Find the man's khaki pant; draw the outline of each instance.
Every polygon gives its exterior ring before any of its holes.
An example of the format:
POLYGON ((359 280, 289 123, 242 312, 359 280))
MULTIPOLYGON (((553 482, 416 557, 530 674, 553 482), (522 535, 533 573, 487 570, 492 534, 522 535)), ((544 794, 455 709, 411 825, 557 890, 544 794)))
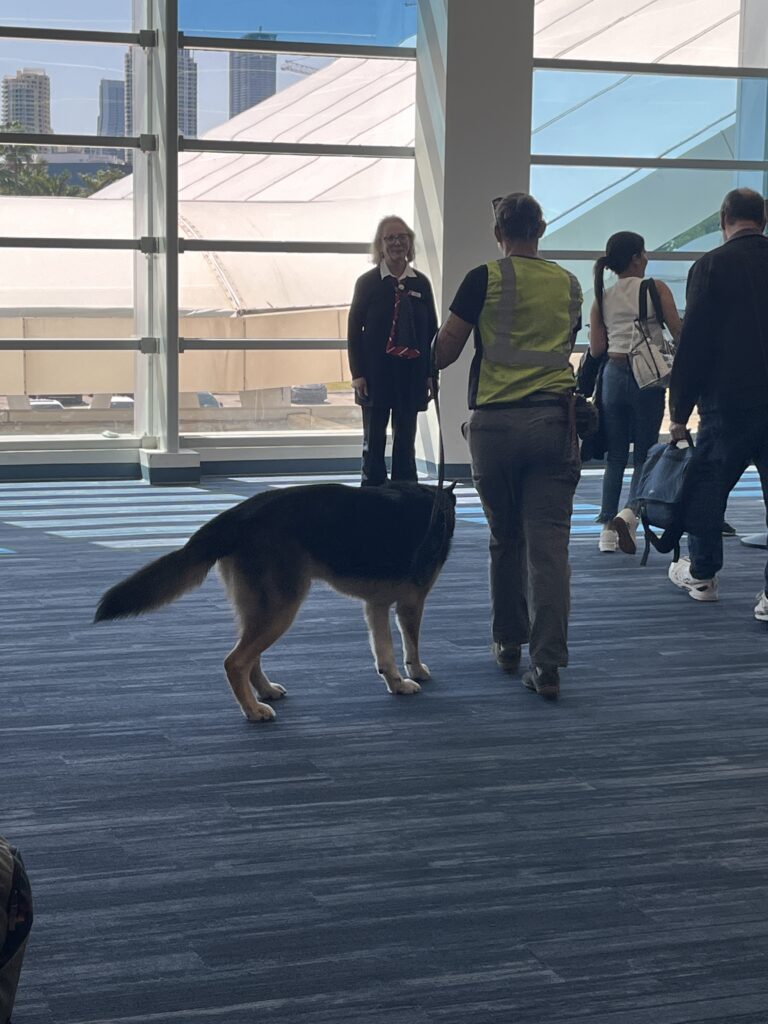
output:
POLYGON ((568 553, 573 497, 580 474, 578 455, 565 406, 541 403, 506 409, 479 409, 472 412, 467 431, 472 461, 473 479, 490 525, 490 576, 493 640, 529 644, 531 663, 537 667, 568 665, 567 633, 570 604, 570 572, 568 553))

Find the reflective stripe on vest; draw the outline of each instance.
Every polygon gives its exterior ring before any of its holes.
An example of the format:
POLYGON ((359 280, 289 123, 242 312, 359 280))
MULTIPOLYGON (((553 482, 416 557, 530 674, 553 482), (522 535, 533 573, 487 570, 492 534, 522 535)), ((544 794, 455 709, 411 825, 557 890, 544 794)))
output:
MULTIPOLYGON (((519 348, 514 343, 514 335, 519 332, 517 274, 513 258, 508 257, 488 264, 488 283, 485 302, 479 322, 484 357, 490 361, 508 367, 542 368, 548 370, 569 369, 572 337, 579 320, 582 298, 580 286, 573 276, 569 274, 568 328, 559 335, 546 339, 541 348, 519 348)), ((559 274, 551 282, 555 291, 559 291, 565 283, 559 274)))

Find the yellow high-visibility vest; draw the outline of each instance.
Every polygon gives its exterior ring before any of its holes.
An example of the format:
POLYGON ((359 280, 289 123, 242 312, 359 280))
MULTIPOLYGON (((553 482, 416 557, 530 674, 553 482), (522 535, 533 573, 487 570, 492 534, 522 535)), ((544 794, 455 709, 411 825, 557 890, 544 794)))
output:
POLYGON ((535 257, 510 256, 487 264, 488 280, 485 302, 478 321, 479 347, 470 381, 470 407, 515 402, 537 391, 564 393, 574 388, 574 375, 570 360, 574 337, 580 322, 583 295, 578 280, 558 264, 535 257))

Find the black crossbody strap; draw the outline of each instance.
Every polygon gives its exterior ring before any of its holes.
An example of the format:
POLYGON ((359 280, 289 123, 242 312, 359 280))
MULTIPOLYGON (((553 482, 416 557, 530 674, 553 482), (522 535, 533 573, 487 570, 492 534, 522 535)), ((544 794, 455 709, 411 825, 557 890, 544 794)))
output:
POLYGON ((655 280, 652 278, 647 279, 648 289, 655 314, 656 319, 660 326, 666 326, 666 323, 660 296, 655 280))
POLYGON ((649 279, 643 279, 640 284, 638 318, 642 322, 646 322, 648 317, 648 293, 650 284, 649 279))

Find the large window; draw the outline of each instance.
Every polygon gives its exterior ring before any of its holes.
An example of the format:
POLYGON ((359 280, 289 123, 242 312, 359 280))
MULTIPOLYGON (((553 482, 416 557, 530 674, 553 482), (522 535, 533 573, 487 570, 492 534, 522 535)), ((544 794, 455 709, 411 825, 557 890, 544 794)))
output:
POLYGON ((145 361, 156 356, 146 304, 157 300, 151 284, 138 287, 149 260, 158 258, 151 235, 165 176, 162 166, 149 170, 157 143, 144 121, 147 106, 176 104, 178 128, 178 396, 168 405, 186 433, 231 432, 252 437, 262 432, 360 431, 345 354, 346 314, 355 278, 366 269, 368 244, 378 219, 391 211, 412 218, 416 4, 398 2, 260 3, 232 2, 219 6, 188 0, 178 3, 179 49, 175 99, 161 90, 148 97, 146 69, 152 64, 151 18, 132 22, 130 0, 102 4, 81 0, 63 16, 52 0, 33 0, 24 17, 7 20, 0 44, 3 97, 0 180, 4 243, 0 249, 0 360, 4 395, 0 397, 0 435, 52 434, 111 435, 146 433, 139 406, 155 401, 173 377, 145 373, 145 361))
MULTIPOLYGON (((30 435, 67 435, 178 444, 179 436, 241 439, 245 445, 278 435, 350 435, 360 430, 345 354, 346 315, 355 279, 369 267, 368 246, 379 218, 391 214, 414 218, 414 180, 417 2, 413 0, 232 0, 215 6, 207 0, 74 0, 65 10, 55 0, 33 0, 0 19, 0 73, 4 85, 0 144, 0 444, 30 435), (166 18, 180 50, 158 65, 164 36, 145 9, 166 18), (175 87, 168 89, 167 69, 174 64, 175 87)), ((765 190, 768 167, 768 5, 758 0, 535 0, 531 189, 543 203, 549 224, 545 249, 575 269, 590 299, 592 262, 610 234, 625 227, 645 235, 654 274, 668 281, 683 305, 685 276, 693 258, 718 242, 717 211, 724 192, 739 184, 765 190)))

